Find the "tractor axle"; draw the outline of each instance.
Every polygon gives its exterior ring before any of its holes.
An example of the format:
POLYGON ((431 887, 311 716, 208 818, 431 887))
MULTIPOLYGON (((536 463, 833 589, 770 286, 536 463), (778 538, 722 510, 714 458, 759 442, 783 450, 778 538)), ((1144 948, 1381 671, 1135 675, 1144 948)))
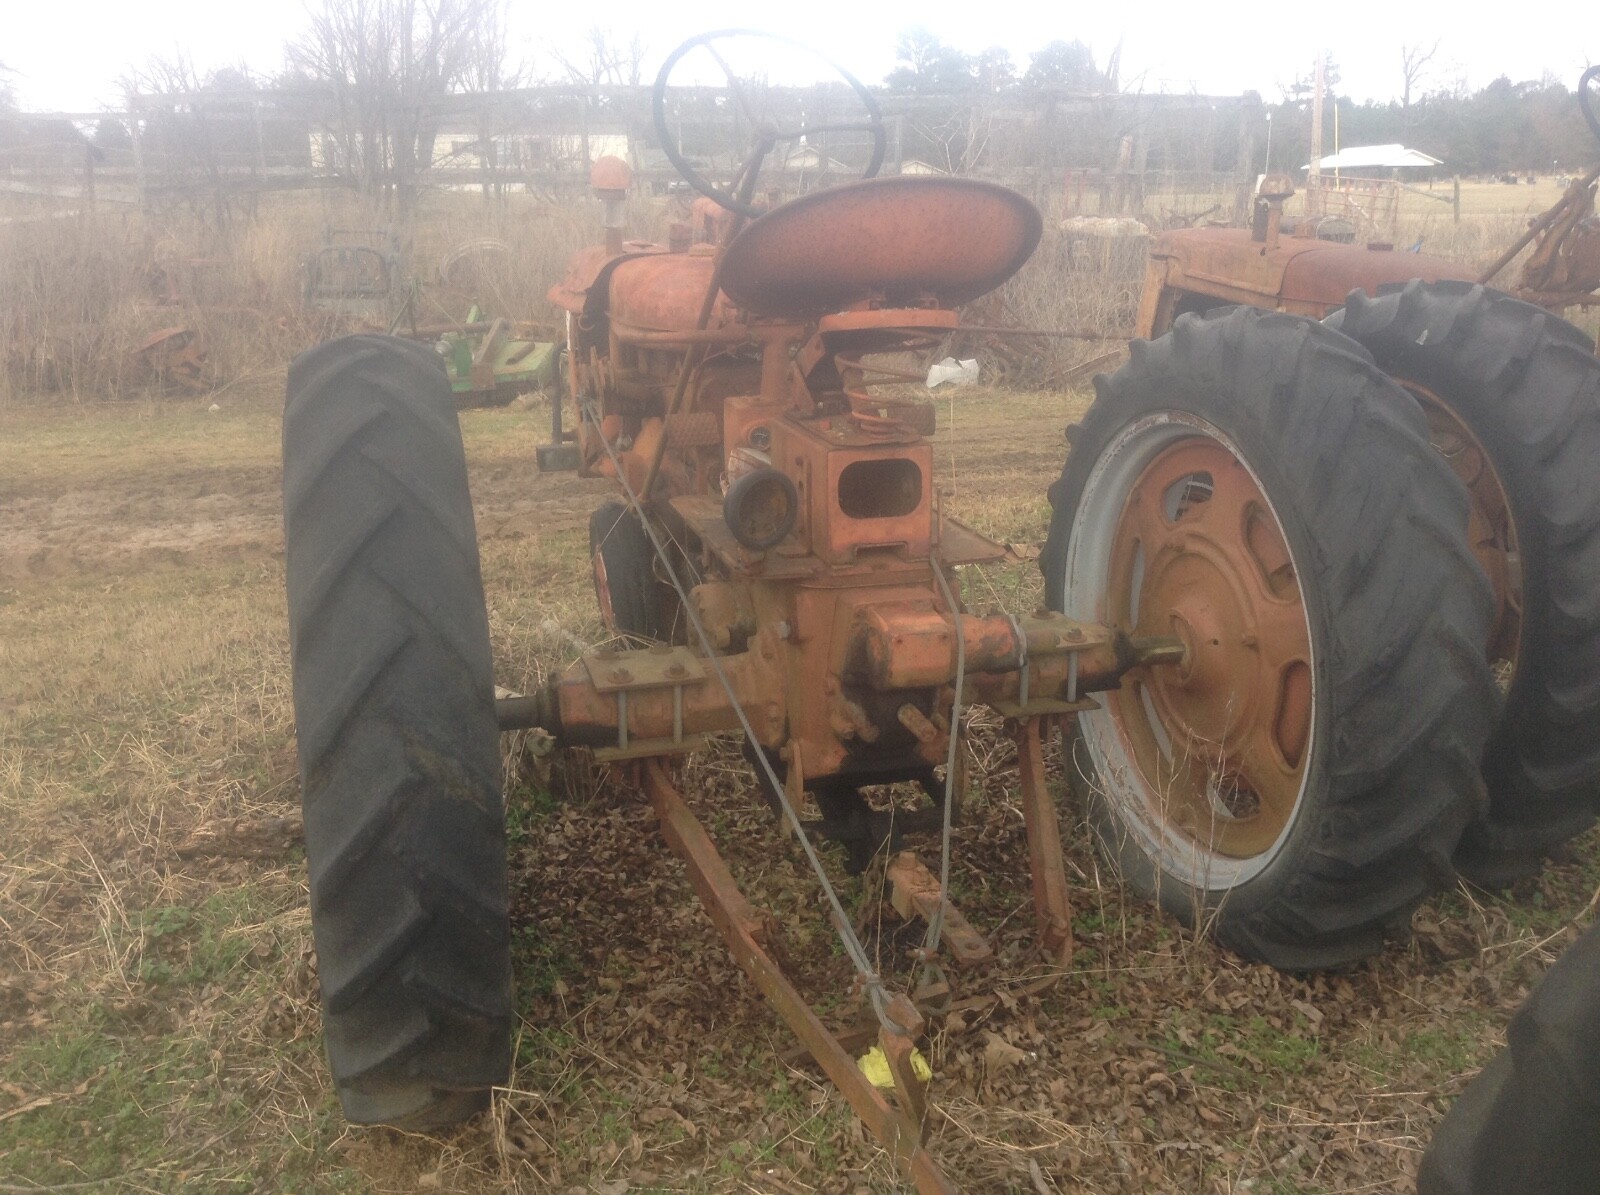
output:
MULTIPOLYGON (((759 642, 750 649, 717 658, 726 688, 703 658, 682 647, 662 645, 630 651, 600 650, 588 653, 537 694, 499 698, 496 713, 502 730, 540 728, 564 746, 589 745, 610 760, 682 753, 701 744, 703 735, 740 729, 735 704, 743 708, 768 750, 781 747, 786 728, 783 707, 772 695, 785 692, 787 658, 759 642)), ((1131 638, 1107 626, 1082 622, 1042 610, 1028 617, 960 615, 965 656, 962 704, 985 703, 1011 718, 1072 712, 1091 694, 1116 688, 1131 668, 1182 664, 1185 648, 1176 637, 1131 638)), ((955 624, 949 615, 908 603, 882 603, 859 610, 841 668, 828 680, 850 724, 844 733, 873 743, 890 719, 928 745, 946 735, 948 727, 924 714, 916 699, 954 686, 958 650, 955 624)))

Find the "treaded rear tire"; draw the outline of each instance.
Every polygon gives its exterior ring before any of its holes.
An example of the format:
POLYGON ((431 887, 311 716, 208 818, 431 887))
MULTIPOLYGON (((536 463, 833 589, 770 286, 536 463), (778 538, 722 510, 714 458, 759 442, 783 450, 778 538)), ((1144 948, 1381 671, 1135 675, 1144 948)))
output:
POLYGON ((1517 665, 1502 713, 1486 750, 1483 767, 1490 798, 1488 817, 1467 829, 1456 864, 1473 881, 1495 887, 1538 872, 1545 854, 1593 824, 1600 795, 1600 473, 1600 365, 1585 334, 1557 316, 1504 294, 1465 282, 1412 283, 1372 300, 1358 291, 1328 322, 1365 346, 1390 376, 1422 385, 1440 397, 1484 446, 1509 500, 1522 562, 1523 612, 1517 665))
POLYGON ((1453 877, 1450 857, 1463 828, 1484 807, 1478 762, 1498 699, 1482 650, 1491 607, 1487 582, 1465 544, 1465 491, 1429 445, 1420 411, 1350 340, 1306 319, 1234 307, 1206 318, 1186 316, 1166 338, 1133 342, 1130 362, 1114 376, 1096 378, 1098 398, 1079 428, 1061 477, 1049 491, 1055 512, 1042 558, 1048 605, 1076 617, 1106 618, 1105 596, 1069 590, 1070 547, 1080 504, 1097 462, 1140 420, 1174 410, 1201 418, 1231 438, 1279 518, 1307 614, 1315 695, 1304 785, 1278 846, 1224 886, 1204 866, 1193 883, 1137 840, 1127 819, 1164 801, 1141 771, 1130 783, 1149 800, 1118 808, 1130 780, 1101 776, 1089 745, 1089 715, 1079 716, 1068 771, 1106 852, 1134 888, 1186 923, 1206 922, 1220 942, 1247 957, 1290 971, 1341 966, 1370 954, 1408 931, 1410 910, 1453 877))
POLYGON ((284 510, 291 654, 313 923, 329 1064, 348 1119, 427 1131, 464 1119, 487 1105, 490 1089, 510 1075, 511 990, 504 815, 488 628, 462 442, 444 366, 430 346, 365 334, 323 344, 297 358, 289 372, 284 427, 284 510))

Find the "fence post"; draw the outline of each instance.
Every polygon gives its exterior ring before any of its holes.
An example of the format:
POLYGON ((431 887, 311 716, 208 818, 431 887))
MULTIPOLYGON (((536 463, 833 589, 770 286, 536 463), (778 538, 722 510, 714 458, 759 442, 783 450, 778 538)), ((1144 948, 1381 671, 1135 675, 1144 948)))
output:
POLYGON ((1453 189, 1452 202, 1454 223, 1459 224, 1461 220, 1461 183, 1460 176, 1453 176, 1453 189))
POLYGON ((142 212, 146 209, 147 193, 146 165, 140 129, 140 109, 135 103, 129 102, 127 114, 135 172, 135 181, 136 197, 138 209, 142 212))

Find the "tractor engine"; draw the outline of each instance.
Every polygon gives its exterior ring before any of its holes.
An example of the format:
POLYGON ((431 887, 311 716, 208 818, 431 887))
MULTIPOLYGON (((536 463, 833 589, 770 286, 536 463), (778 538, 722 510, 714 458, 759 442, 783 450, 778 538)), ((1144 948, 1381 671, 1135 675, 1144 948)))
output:
MULTIPOLYGON (((631 561, 595 549, 602 610, 618 610, 605 591, 633 585, 666 606, 650 626, 671 629, 650 650, 590 655, 556 684, 549 700, 565 740, 587 742, 612 759, 687 750, 706 732, 745 728, 789 788, 820 793, 906 779, 933 785, 933 767, 947 759, 952 701, 986 701, 1019 713, 1066 712, 1091 690, 1114 686, 1136 657, 1128 640, 1050 612, 1027 618, 967 615, 949 585, 955 566, 1001 560, 1005 549, 942 512, 933 479, 932 404, 882 387, 914 378, 896 356, 929 349, 957 326, 956 308, 999 285, 1028 259, 1041 233, 1038 211, 1012 191, 972 180, 877 179, 805 196, 755 220, 697 218, 695 228, 733 234, 723 243, 700 240, 678 224, 668 246, 623 240, 614 205, 628 183, 623 162, 601 160, 593 181, 608 210, 606 243, 581 252, 550 297, 567 311, 571 392, 579 408, 581 471, 615 478, 669 551, 671 578, 644 554, 631 561)), ((614 632, 646 636, 614 619, 614 632)))

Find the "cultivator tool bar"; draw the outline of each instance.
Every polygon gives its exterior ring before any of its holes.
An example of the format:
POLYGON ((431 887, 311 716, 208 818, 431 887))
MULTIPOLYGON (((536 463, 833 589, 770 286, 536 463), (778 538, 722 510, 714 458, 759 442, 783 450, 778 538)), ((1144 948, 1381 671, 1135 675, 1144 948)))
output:
MULTIPOLYGON (((665 839, 687 867, 691 883, 734 958, 872 1132, 924 1195, 957 1191, 925 1145, 930 1128, 928 1082, 917 1074, 912 1058, 916 1042, 927 1026, 924 1013, 934 1017, 950 1009, 954 995, 933 951, 920 953, 930 979, 913 994, 885 993, 877 1041, 893 1076, 892 1102, 869 1080, 856 1060, 803 999, 774 958, 777 925, 748 902, 711 839, 674 784, 659 747, 636 758, 633 774, 649 798, 665 839)), ((1018 745, 1022 802, 1031 864, 1038 942, 1049 965, 1044 978, 1028 988, 1035 994, 1064 975, 1072 953, 1071 915, 1055 804, 1045 781, 1041 744, 1056 716, 1035 714, 1008 722, 1018 745)), ((942 923, 941 941, 958 968, 978 967, 993 960, 993 949, 948 900, 943 884, 910 852, 901 852, 887 866, 890 901, 903 918, 942 923)), ((663 678, 658 687, 682 694, 682 683, 706 683, 698 677, 666 677, 687 663, 669 652, 613 653, 597 663, 612 676, 639 668, 647 679, 663 678)), ((519 726, 556 707, 547 701, 510 700, 501 702, 502 725, 519 726)), ((613 760, 629 758, 626 747, 596 753, 613 760)), ((608 679, 611 694, 628 692, 608 679)), ((594 661, 579 665, 587 673, 594 661)))

